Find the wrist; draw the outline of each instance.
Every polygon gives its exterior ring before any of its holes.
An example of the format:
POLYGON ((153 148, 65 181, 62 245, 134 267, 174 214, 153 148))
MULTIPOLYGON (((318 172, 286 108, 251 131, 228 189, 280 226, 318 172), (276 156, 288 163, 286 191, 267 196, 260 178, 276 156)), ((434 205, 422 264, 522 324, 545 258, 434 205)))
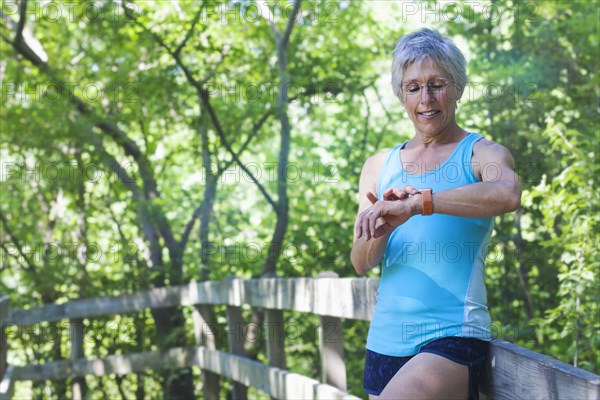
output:
POLYGON ((417 215, 421 215, 423 211, 423 201, 421 192, 416 194, 410 197, 411 203, 411 216, 417 215))

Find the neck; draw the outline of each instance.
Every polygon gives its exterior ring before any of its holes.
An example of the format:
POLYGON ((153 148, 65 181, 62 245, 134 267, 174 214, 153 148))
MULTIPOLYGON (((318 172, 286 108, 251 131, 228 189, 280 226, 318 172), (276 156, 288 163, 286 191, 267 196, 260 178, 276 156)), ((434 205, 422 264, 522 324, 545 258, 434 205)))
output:
POLYGON ((418 132, 415 136, 416 141, 426 147, 433 143, 439 144, 443 144, 450 143, 456 141, 460 139, 465 136, 465 131, 456 124, 453 124, 443 131, 435 135, 428 135, 422 134, 418 132))

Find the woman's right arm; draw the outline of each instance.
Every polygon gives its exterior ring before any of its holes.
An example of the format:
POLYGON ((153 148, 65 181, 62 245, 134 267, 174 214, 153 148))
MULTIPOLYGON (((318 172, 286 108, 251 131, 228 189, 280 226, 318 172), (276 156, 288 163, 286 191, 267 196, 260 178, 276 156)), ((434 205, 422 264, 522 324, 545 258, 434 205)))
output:
MULTIPOLYGON (((380 237, 367 240, 367 235, 363 235, 359 238, 357 238, 356 220, 355 219, 354 240, 351 255, 351 261, 358 275, 362 276, 379 263, 383 256, 391 231, 380 237)), ((379 153, 367 159, 362 170, 359 183, 359 206, 356 219, 358 219, 359 214, 372 205, 371 201, 366 197, 368 192, 376 194, 376 188, 378 177, 386 157, 388 153, 379 153)))

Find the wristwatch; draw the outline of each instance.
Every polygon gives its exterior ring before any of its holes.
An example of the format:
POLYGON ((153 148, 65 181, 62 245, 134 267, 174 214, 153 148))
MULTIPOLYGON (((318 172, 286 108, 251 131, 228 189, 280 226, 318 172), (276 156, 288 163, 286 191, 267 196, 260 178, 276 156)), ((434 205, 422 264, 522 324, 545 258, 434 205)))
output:
POLYGON ((432 215, 433 213, 432 193, 432 189, 428 188, 423 188, 425 189, 419 189, 419 193, 421 193, 422 197, 422 215, 426 216, 427 215, 432 215))

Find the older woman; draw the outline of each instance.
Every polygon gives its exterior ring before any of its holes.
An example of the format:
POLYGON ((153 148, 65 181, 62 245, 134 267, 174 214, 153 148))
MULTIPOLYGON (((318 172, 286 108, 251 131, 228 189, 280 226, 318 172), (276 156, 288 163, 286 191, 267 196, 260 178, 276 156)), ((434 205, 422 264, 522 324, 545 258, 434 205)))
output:
POLYGON ((510 153, 503 146, 460 128, 455 119, 456 108, 467 82, 465 57, 452 41, 429 29, 423 29, 401 38, 393 52, 392 85, 414 127, 414 137, 385 153, 377 154, 366 160, 360 177, 358 210, 351 259, 357 274, 363 275, 383 260, 376 306, 368 335, 364 381, 365 389, 371 399, 457 399, 478 398, 478 381, 491 337, 483 273, 485 253, 493 227, 493 217, 517 209, 520 204, 521 189, 510 153))

